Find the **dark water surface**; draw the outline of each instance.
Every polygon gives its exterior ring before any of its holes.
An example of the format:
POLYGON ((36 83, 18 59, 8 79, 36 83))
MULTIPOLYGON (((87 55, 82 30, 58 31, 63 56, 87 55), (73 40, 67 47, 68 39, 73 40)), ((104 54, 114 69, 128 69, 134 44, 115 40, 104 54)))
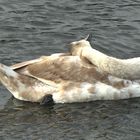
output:
MULTIPOLYGON (((0 62, 9 65, 19 62, 36 58, 42 55, 46 55, 57 52, 65 52, 67 49, 66 45, 71 42, 86 36, 87 34, 92 33, 93 35, 92 45, 97 49, 110 55, 122 58, 134 57, 135 56, 140 56, 140 0, 69 0, 19 0, 0 0, 0 62)), ((0 86, 0 140, 30 139, 35 140, 105 140, 140 140, 140 98, 116 101, 100 101, 88 103, 74 104, 58 104, 48 107, 39 106, 38 104, 25 103, 11 98, 11 94, 2 86, 0 86)))

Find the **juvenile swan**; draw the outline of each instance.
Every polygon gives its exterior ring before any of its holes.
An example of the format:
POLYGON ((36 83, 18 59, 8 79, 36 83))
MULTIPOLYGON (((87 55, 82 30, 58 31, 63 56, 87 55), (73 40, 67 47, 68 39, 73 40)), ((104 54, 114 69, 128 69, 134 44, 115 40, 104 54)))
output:
POLYGON ((127 80, 120 79, 109 75, 101 71, 96 67, 92 65, 86 61, 81 60, 79 56, 69 56, 67 54, 63 55, 55 55, 42 57, 38 59, 20 63, 10 67, 0 64, 0 82, 12 93, 14 97, 20 100, 28 101, 33 102, 38 102, 42 104, 47 104, 51 102, 58 103, 66 103, 81 102, 85 102, 99 100, 111 100, 124 99, 136 97, 140 97, 140 86, 139 82, 127 80))
POLYGON ((120 59, 106 55, 107 54, 102 53, 97 50, 92 48, 89 42, 88 40, 87 42, 87 38, 82 40, 73 42, 70 45, 70 51, 72 55, 77 55, 86 60, 86 59, 94 65, 98 67, 100 70, 112 75, 120 78, 133 80, 140 79, 140 57, 127 59, 120 59))

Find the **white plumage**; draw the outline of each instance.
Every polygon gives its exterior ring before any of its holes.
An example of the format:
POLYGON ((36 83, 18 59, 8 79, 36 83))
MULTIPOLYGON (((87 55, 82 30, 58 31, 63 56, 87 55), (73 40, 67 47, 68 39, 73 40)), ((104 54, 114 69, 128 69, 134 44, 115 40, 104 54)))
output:
POLYGON ((88 41, 84 40, 79 41, 71 43, 71 54, 80 56, 72 56, 68 54, 54 54, 50 56, 46 56, 33 60, 25 62, 20 63, 10 67, 0 64, 0 80, 3 85, 12 93, 14 97, 20 100, 28 101, 33 102, 41 102, 46 96, 51 95, 54 102, 57 103, 62 103, 85 102, 99 100, 111 100, 126 99, 136 97, 140 97, 140 84, 139 80, 140 76, 139 71, 140 59, 138 58, 123 60, 110 57, 94 49, 92 49, 88 41), (127 80, 122 78, 130 78, 127 80))
POLYGON ((109 56, 98 51, 92 48, 89 42, 85 40, 81 40, 79 41, 78 41, 71 43, 71 53, 74 55, 79 55, 82 59, 82 57, 85 58, 93 64, 97 66, 101 71, 104 71, 112 75, 120 78, 129 79, 133 80, 140 79, 140 57, 127 59, 120 59, 113 57, 109 56))

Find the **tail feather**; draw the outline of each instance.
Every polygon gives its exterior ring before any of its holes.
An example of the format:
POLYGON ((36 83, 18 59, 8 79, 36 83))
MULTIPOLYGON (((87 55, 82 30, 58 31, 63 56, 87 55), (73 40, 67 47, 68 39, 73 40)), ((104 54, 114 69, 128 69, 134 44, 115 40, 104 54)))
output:
MULTIPOLYGON (((15 98, 26 101, 36 102, 40 102, 41 99, 47 94, 49 89, 47 85, 41 82, 34 78, 23 75, 16 72, 11 68, 2 64, 0 64, 0 80, 3 85, 12 93, 15 98)), ((52 89, 51 89, 52 91, 54 90, 52 89)))

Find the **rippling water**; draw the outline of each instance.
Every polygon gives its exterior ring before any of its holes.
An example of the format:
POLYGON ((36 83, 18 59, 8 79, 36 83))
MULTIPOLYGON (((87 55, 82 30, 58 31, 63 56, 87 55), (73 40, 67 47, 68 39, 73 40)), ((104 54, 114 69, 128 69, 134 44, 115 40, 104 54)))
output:
MULTIPOLYGON (((107 54, 122 58, 134 57, 135 56, 140 56, 140 1, 138 0, 70 0, 72 1, 64 0, 14 0, 0 0, 0 62, 9 65, 19 62, 36 58, 42 55, 46 55, 57 52, 63 52, 67 51, 67 44, 71 42, 86 36, 87 34, 92 33, 93 39, 91 43, 93 47, 107 54)), ((12 98, 10 93, 2 86, 0 86, 0 140, 22 139, 59 140, 57 139, 66 140, 94 140, 115 140, 140 140, 140 98, 135 99, 115 101, 98 101, 89 103, 73 104, 57 104, 53 106, 46 107, 35 104, 22 102, 12 98)))

